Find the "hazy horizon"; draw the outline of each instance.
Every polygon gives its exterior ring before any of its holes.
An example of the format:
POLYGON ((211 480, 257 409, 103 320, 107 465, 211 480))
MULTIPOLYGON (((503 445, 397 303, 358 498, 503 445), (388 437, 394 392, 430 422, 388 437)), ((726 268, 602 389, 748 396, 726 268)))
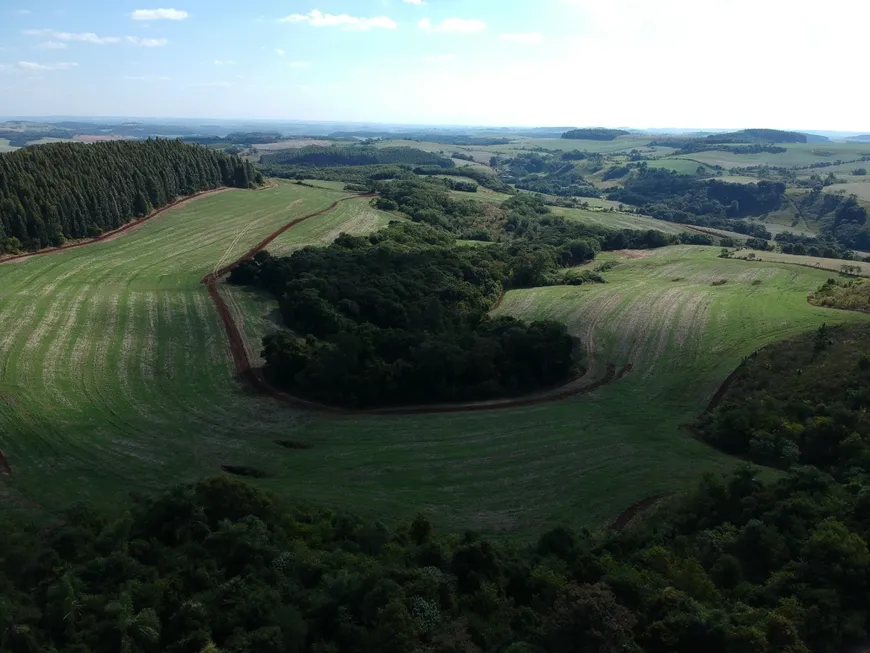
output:
POLYGON ((703 4, 690 0, 544 0, 533 5, 492 0, 336 0, 306 1, 252 0, 243 7, 196 0, 173 0, 169 8, 122 1, 96 0, 71 8, 66 0, 22 0, 0 10, 0 89, 4 96, 4 112, 16 116, 105 116, 162 119, 269 120, 455 126, 644 125, 636 129, 735 129, 760 126, 803 131, 870 132, 870 119, 859 102, 847 102, 863 55, 863 31, 870 8, 853 0, 830 0, 824 11, 835 23, 820 31, 816 6, 779 0, 711 0, 703 4), (831 90, 846 101, 833 102, 831 90))

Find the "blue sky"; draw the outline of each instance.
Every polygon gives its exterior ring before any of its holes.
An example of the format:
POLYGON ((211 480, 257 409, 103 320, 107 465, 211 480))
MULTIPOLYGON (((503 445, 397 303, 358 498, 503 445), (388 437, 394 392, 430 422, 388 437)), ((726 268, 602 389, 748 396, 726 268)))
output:
POLYGON ((657 127, 735 127, 760 126, 870 131, 863 67, 866 54, 864 31, 870 22, 870 9, 864 0, 826 0, 824 6, 804 0, 250 0, 157 0, 157 4, 123 0, 1 0, 0 5, 0 115, 64 115, 347 120, 439 124, 578 125, 657 127))

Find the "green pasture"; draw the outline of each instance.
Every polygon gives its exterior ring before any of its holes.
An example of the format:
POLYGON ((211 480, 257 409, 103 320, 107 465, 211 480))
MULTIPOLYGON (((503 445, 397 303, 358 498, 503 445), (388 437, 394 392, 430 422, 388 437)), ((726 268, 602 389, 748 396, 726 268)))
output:
POLYGON ((696 175, 699 167, 704 168, 704 174, 709 174, 713 172, 711 168, 698 161, 685 158, 664 158, 666 159, 651 160, 647 162, 650 168, 662 168, 674 171, 679 174, 690 175, 696 175))
POLYGON ((0 153, 5 152, 11 152, 19 148, 10 145, 9 139, 0 139, 0 153))
POLYGON ((553 214, 563 216, 567 219, 616 230, 626 229, 641 230, 647 230, 651 229, 667 233, 676 234, 683 233, 690 230, 688 226, 656 219, 650 217, 614 211, 597 210, 599 211, 558 207, 550 207, 553 214))
POLYGON ((855 260, 851 261, 836 259, 770 252, 764 252, 749 250, 740 250, 733 255, 737 258, 742 259, 754 258, 756 265, 759 260, 763 262, 774 262, 815 268, 826 271, 826 279, 831 277, 831 271, 840 272, 844 265, 860 268, 860 276, 870 277, 870 263, 855 260))
MULTIPOLYGON (((726 169, 766 165, 781 167, 799 167, 821 162, 829 162, 853 160, 870 153, 870 147, 866 144, 828 143, 813 143, 809 144, 783 144, 778 146, 784 147, 787 151, 783 153, 740 154, 726 151, 709 151, 692 153, 691 159, 710 166, 719 165, 726 169)), ((825 175, 827 169, 823 168, 814 171, 825 175)))
MULTIPOLYGON (((675 247, 647 252, 610 254, 620 265, 605 274, 607 284, 509 291, 498 313, 528 318, 550 317, 563 320, 587 347, 590 379, 601 374, 607 363, 634 365, 627 376, 586 396, 549 404, 500 411, 440 415, 339 417, 302 412, 251 394, 235 378, 223 326, 199 278, 233 259, 289 220, 327 206, 346 193, 281 183, 263 191, 228 191, 195 200, 111 241, 0 266, 0 446, 12 468, 12 476, 0 476, 0 495, 4 508, 51 513, 81 500, 109 508, 127 503, 129 492, 147 492, 222 471, 221 465, 247 465, 268 475, 252 482, 295 500, 357 511, 392 523, 422 510, 441 528, 474 529, 524 538, 558 522, 599 528, 633 502, 655 493, 684 490, 704 471, 729 471, 737 462, 691 439, 679 426, 696 416, 740 358, 763 344, 826 322, 866 319, 861 315, 809 306, 805 296, 826 280, 830 272, 778 263, 718 259, 718 248, 675 247), (289 439, 312 447, 291 451, 274 443, 289 439)), ((326 242, 343 230, 364 234, 391 219, 360 198, 289 230, 273 244, 276 252, 326 242)), ((222 289, 256 356, 261 335, 278 327, 273 299, 247 289, 222 289)))
POLYGON ((493 152, 510 154, 514 151, 520 150, 531 150, 535 148, 541 148, 566 151, 578 150, 608 154, 636 149, 645 149, 652 139, 648 137, 627 136, 618 138, 612 141, 602 141, 549 138, 536 139, 532 138, 517 138, 511 144, 488 146, 484 149, 493 152))

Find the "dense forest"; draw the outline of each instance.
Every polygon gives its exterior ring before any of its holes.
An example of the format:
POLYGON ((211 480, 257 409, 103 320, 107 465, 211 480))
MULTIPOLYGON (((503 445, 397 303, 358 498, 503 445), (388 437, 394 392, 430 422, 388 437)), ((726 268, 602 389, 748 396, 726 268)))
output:
MULTIPOLYGON (((570 197, 600 197, 600 192, 577 171, 573 162, 576 158, 570 153, 557 156, 533 152, 519 154, 512 158, 498 162, 503 181, 513 184, 517 188, 535 192, 570 197)), ((587 158, 584 153, 582 158, 587 158)))
MULTIPOLYGON (((714 134, 707 136, 705 140, 710 143, 731 143, 754 142, 759 141, 773 143, 807 143, 810 137, 806 134, 772 129, 746 129, 735 132, 714 134)), ((819 136, 814 136, 815 142, 826 141, 830 139, 819 136)))
POLYGON ((784 199, 785 185, 778 182, 760 181, 756 184, 739 184, 722 182, 717 180, 703 180, 662 169, 640 167, 637 174, 627 179, 624 186, 608 192, 609 199, 641 207, 647 213, 657 218, 673 222, 718 227, 762 238, 769 239, 771 235, 763 226, 742 221, 738 218, 762 215, 780 208, 784 199))
POLYGON ((89 144, 59 143, 30 147, 0 155, 0 253, 62 245, 65 240, 96 236, 172 202, 178 197, 221 186, 248 187, 262 182, 262 177, 248 162, 199 146, 185 144, 179 140, 150 139, 143 141, 118 141, 89 144))
POLYGON ((380 148, 369 146, 358 145, 354 146, 312 146, 283 150, 261 156, 261 163, 265 165, 330 167, 337 166, 359 166, 401 164, 413 166, 436 166, 444 168, 452 168, 455 164, 450 158, 409 147, 390 147, 380 148))
POLYGON ((263 340, 267 374, 272 381, 300 395, 335 405, 364 406, 415 404, 483 399, 527 392, 567 381, 573 371, 573 342, 562 324, 547 321, 526 324, 509 317, 490 319, 486 313, 502 291, 502 279, 513 276, 510 264, 522 265, 522 253, 499 248, 456 248, 451 237, 430 227, 396 221, 368 238, 343 235, 326 248, 308 247, 280 259, 263 252, 240 265, 230 276, 230 283, 255 285, 271 292, 278 300, 284 323, 292 332, 280 332, 263 340))
POLYGON ((274 383, 304 397, 333 405, 363 407, 475 400, 521 394, 562 383, 572 376, 574 344, 561 324, 548 322, 522 323, 509 318, 491 319, 486 313, 504 290, 511 288, 602 283, 606 280, 594 270, 565 270, 592 260, 603 249, 660 247, 679 242, 713 244, 713 238, 698 234, 677 237, 657 231, 607 230, 557 217, 538 195, 517 194, 497 207, 451 197, 440 180, 407 179, 376 183, 378 209, 405 213, 413 222, 397 221, 367 238, 342 235, 328 248, 307 248, 280 259, 263 252, 233 270, 229 282, 266 289, 277 299, 287 331, 265 338, 263 354, 267 374, 274 383), (488 247, 456 247, 455 237, 492 242, 488 247))
MULTIPOLYGON (((729 453, 742 456, 760 464, 785 468, 795 465, 813 465, 840 478, 851 478, 870 465, 870 420, 866 414, 870 403, 870 360, 866 355, 870 348, 870 329, 866 326, 823 326, 817 330, 760 350, 744 361, 729 382, 728 392, 722 405, 704 416, 697 426, 700 438, 729 453)), ((822 304, 829 294, 823 286, 814 302, 822 304)), ((833 280, 827 286, 838 287, 833 280)), ((867 290, 859 284, 855 290, 867 290)), ((867 293, 860 292, 865 302, 867 293)))
MULTIPOLYGON (((4 651, 59 653, 302 653, 685 653, 838 653, 868 635, 867 593, 870 587, 870 486, 861 474, 841 483, 813 467, 799 467, 767 486, 748 467, 725 479, 708 475, 698 487, 649 520, 619 534, 593 535, 560 526, 528 544, 495 541, 470 533, 440 533, 425 516, 392 526, 336 512, 289 504, 235 480, 215 479, 179 487, 153 499, 138 499, 127 512, 111 518, 78 507, 47 529, 8 520, 0 530, 0 630, 4 651)), ((860 463, 846 456, 838 466, 860 463)), ((284 454, 305 456, 304 449, 284 454)))
POLYGON ((182 139, 186 142, 197 143, 205 145, 212 145, 223 144, 230 145, 234 144, 241 145, 252 145, 270 143, 285 140, 280 132, 233 132, 224 137, 216 136, 187 136, 182 139))
POLYGON ((597 128, 587 128, 583 129, 576 129, 568 131, 562 134, 561 138, 566 139, 590 140, 599 141, 611 141, 620 136, 630 135, 630 132, 624 130, 597 128))

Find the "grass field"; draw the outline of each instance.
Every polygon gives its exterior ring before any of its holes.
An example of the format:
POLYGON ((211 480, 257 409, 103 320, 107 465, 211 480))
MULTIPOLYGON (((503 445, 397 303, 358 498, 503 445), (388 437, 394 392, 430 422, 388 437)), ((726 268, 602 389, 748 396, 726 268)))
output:
MULTIPOLYGON (((498 312, 526 317, 558 317, 590 345, 592 367, 633 362, 633 372, 590 395, 555 403, 491 413, 336 418, 300 412, 248 394, 235 378, 221 322, 199 279, 293 218, 327 206, 344 193, 283 183, 259 192, 229 191, 192 201, 113 241, 0 266, 0 443, 14 474, 0 479, 3 507, 52 511, 83 499, 108 508, 125 503, 129 491, 146 492, 220 471, 223 464, 249 465, 269 475, 253 482, 297 500, 349 509, 394 523, 423 509, 439 526, 529 536, 560 522, 599 528, 636 500, 656 493, 684 489, 704 470, 730 470, 737 462, 689 438, 678 426, 696 416, 726 375, 757 346, 817 325, 865 316, 811 307, 805 297, 829 276, 828 272, 776 263, 717 259, 718 248, 676 247, 649 252, 608 255, 623 260, 602 285, 511 291, 498 312), (280 438, 303 442, 311 449, 290 451, 273 443, 280 438)), ((287 231, 274 245, 278 250, 327 241, 340 230, 366 231, 389 219, 360 198, 287 231)), ((227 289, 228 300, 256 352, 260 335, 276 327, 273 300, 251 291, 227 289)))
POLYGON ((603 211, 596 211, 557 207, 550 207, 553 214, 563 216, 567 219, 616 230, 625 229, 645 230, 654 229, 665 233, 678 234, 689 230, 686 226, 649 217, 626 213, 603 211))
POLYGON ((744 259, 753 254, 764 262, 774 262, 812 267, 827 271, 826 278, 831 277, 830 271, 839 272, 843 265, 857 266, 861 269, 860 275, 870 277, 870 264, 859 261, 848 261, 840 259, 834 259, 769 252, 764 252, 749 250, 741 250, 734 255, 738 258, 744 259))
POLYGON ((664 168, 685 175, 696 175, 699 167, 703 168, 705 174, 710 174, 712 169, 694 160, 683 158, 665 158, 667 159, 652 160, 647 162, 650 168, 664 168))
MULTIPOLYGON (((756 166, 766 164, 771 166, 786 167, 804 166, 820 162, 833 162, 837 160, 849 160, 856 159, 870 152, 870 147, 865 144, 822 143, 818 144, 793 144, 779 145, 786 148, 786 153, 778 153, 740 154, 723 151, 714 151, 698 152, 691 155, 692 159, 710 166, 719 165, 725 169, 756 166)), ((815 171, 825 175, 827 169, 821 169, 815 171)))
POLYGON ((10 145, 8 139, 0 139, 0 153, 5 152, 9 152, 18 149, 18 148, 10 145))
POLYGON ((849 195, 854 194, 860 199, 866 202, 870 202, 870 178, 864 177, 851 177, 847 183, 841 184, 835 184, 825 188, 829 192, 835 192, 842 191, 849 195))

